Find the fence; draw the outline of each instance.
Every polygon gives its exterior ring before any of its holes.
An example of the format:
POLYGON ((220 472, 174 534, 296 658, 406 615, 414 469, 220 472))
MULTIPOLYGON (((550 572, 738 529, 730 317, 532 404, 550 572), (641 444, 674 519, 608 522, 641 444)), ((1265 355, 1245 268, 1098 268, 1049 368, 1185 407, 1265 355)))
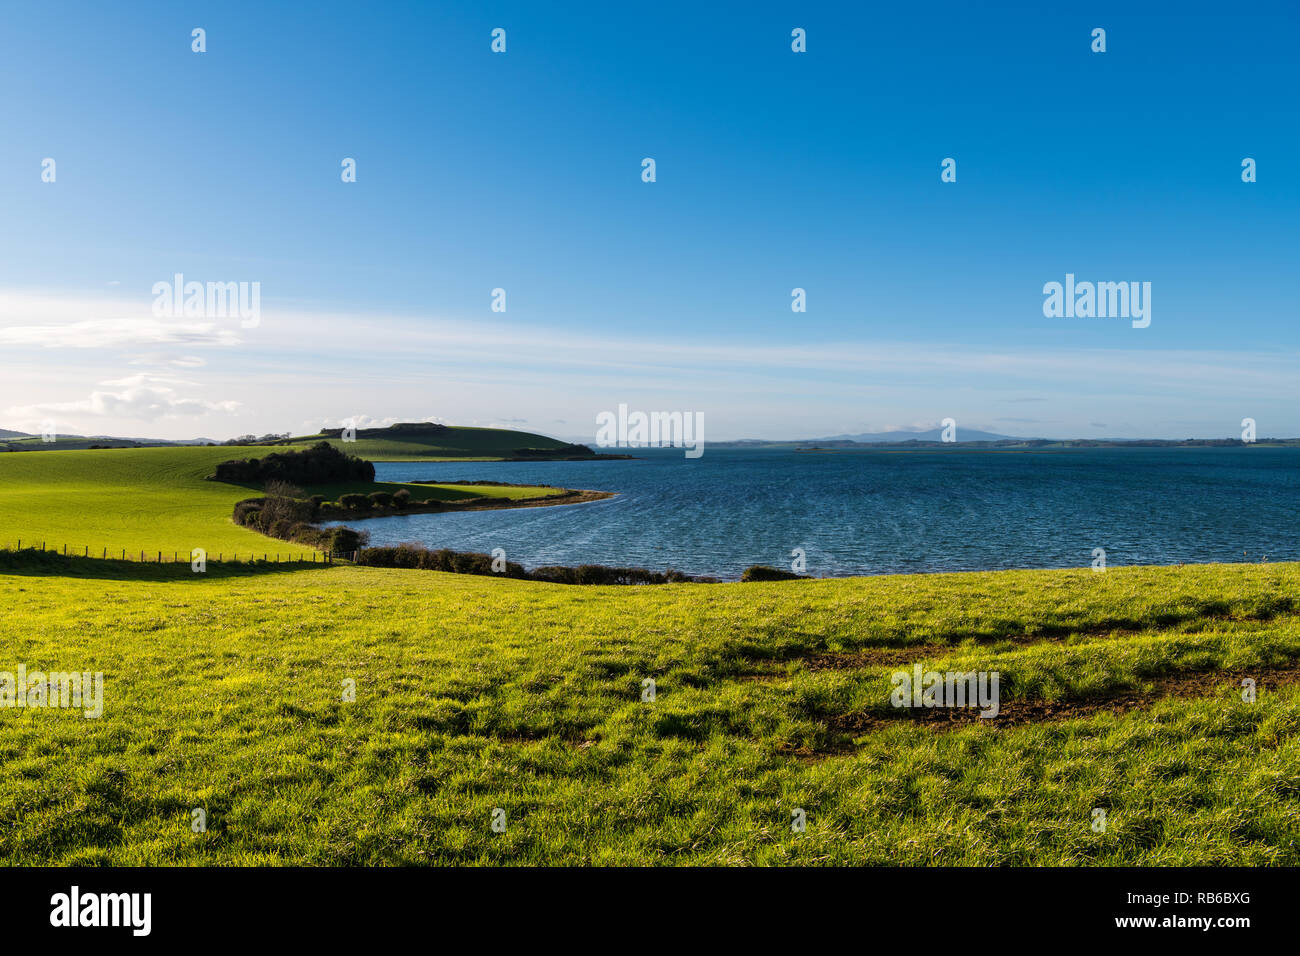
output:
MULTIPOLYGON (((165 560, 165 551, 140 550, 138 556, 134 550, 100 547, 98 555, 93 554, 88 544, 70 550, 67 544, 48 547, 46 541, 42 541, 38 547, 32 543, 25 549, 20 538, 13 548, 7 543, 0 545, 0 552, 12 553, 31 552, 51 553, 62 556, 161 564, 166 563, 191 564, 193 557, 191 552, 173 551, 173 558, 165 560)), ((356 552, 321 552, 313 551, 305 554, 301 552, 285 554, 265 552, 259 557, 255 552, 247 552, 242 560, 239 553, 233 553, 229 560, 225 559, 224 552, 218 552, 215 557, 210 552, 204 555, 204 562, 245 564, 262 563, 293 564, 333 564, 335 558, 355 560, 356 552)))

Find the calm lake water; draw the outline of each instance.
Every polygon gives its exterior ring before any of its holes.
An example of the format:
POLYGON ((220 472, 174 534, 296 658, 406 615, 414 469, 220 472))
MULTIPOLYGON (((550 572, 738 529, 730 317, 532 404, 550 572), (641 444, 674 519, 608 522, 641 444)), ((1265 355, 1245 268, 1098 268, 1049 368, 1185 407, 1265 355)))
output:
POLYGON ((1105 548, 1108 565, 1243 561, 1300 559, 1300 449, 1241 448, 1087 449, 1045 452, 849 452, 817 453, 709 448, 701 459, 685 460, 680 450, 638 450, 639 460, 594 462, 377 463, 377 481, 484 479, 618 492, 614 499, 571 506, 404 516, 347 522, 371 532, 373 545, 418 541, 430 546, 486 553, 499 546, 524 566, 592 563, 665 569, 735 578, 752 563, 789 567, 793 548, 805 549, 808 573, 816 576, 1019 568, 1088 567, 1095 547, 1105 548))

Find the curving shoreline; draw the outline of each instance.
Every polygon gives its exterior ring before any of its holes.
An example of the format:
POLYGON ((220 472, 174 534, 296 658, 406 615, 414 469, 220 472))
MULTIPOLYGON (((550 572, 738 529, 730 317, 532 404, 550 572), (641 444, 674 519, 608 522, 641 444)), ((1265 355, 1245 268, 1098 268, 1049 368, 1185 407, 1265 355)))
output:
MULTIPOLYGON (((526 499, 494 498, 480 498, 446 501, 432 499, 411 503, 405 506, 376 509, 334 510, 328 519, 330 523, 352 520, 362 520, 418 514, 434 514, 444 512, 508 509, 551 506, 583 503, 616 497, 619 493, 582 489, 562 489, 556 494, 526 499)), ((453 484, 470 484, 466 482, 422 481, 413 481, 406 484, 448 485, 453 484)), ((501 487, 539 487, 535 485, 516 485, 494 482, 476 482, 501 487)))

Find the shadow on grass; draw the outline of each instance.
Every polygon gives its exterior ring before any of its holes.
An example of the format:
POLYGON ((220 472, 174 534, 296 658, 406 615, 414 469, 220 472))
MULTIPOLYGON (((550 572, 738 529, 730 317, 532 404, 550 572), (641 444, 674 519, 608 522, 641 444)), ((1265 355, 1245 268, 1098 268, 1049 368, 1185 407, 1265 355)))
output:
POLYGON ((291 559, 242 562, 227 562, 208 559, 204 572, 195 572, 188 561, 170 561, 156 562, 75 556, 36 549, 25 549, 21 551, 0 551, 0 574, 123 580, 164 581, 246 578, 269 574, 318 570, 330 567, 318 554, 314 563, 308 555, 303 560, 291 559))

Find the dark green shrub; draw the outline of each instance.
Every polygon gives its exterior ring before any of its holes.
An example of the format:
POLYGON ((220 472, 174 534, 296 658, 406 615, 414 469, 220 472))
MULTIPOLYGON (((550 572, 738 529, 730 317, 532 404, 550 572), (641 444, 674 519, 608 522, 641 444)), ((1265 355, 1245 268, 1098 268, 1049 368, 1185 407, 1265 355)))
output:
POLYGON ((217 465, 214 477, 218 480, 239 483, 265 483, 281 481, 305 485, 336 483, 355 481, 373 482, 375 469, 371 462, 345 454, 327 442, 320 442, 306 450, 274 453, 263 459, 232 460, 217 465))
POLYGON ((232 517, 235 523, 242 526, 255 527, 260 523, 260 515, 262 499, 247 499, 236 503, 232 517))
POLYGON ((369 532, 361 532, 342 526, 325 529, 328 540, 327 547, 331 552, 342 553, 357 551, 365 547, 369 539, 369 532))
POLYGON ((756 565, 748 568, 742 573, 741 582, 747 582, 784 581, 804 579, 806 576, 768 566, 756 565))

